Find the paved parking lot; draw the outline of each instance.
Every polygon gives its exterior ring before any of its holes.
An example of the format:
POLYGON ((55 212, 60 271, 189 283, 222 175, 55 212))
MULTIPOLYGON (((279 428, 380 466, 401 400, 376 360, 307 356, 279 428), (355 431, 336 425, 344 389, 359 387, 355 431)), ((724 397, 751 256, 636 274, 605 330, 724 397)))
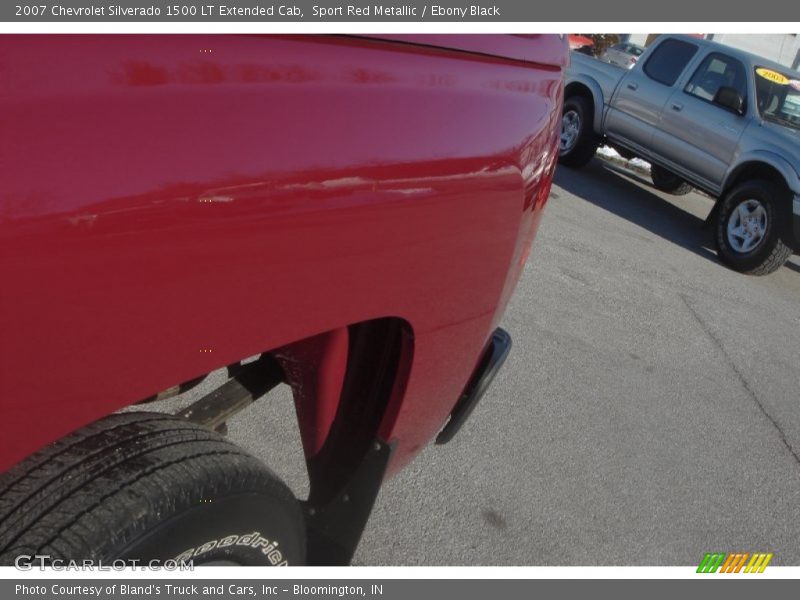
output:
MULTIPOLYGON (((515 342, 510 359, 468 424, 448 446, 427 448, 411 466, 385 486, 356 558, 356 563, 382 565, 625 565, 696 565, 706 551, 774 551, 774 564, 800 564, 800 264, 797 258, 772 276, 757 278, 736 274, 718 263, 702 223, 713 201, 696 193, 677 198, 660 194, 639 177, 596 159, 583 171, 560 169, 534 251, 504 321, 515 342)), ((286 399, 258 409, 280 413, 266 432, 254 430, 252 414, 231 424, 231 435, 268 461, 300 491, 304 485, 301 465, 288 445, 297 444, 291 403, 286 399)))

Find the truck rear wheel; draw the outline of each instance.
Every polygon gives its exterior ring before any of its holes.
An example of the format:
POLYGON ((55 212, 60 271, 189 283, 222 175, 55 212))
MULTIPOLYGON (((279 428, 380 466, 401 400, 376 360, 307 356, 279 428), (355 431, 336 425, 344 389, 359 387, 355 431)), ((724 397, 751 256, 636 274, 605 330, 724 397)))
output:
POLYGON ((779 214, 784 201, 788 203, 785 191, 773 182, 762 180, 753 180, 739 185, 725 196, 720 207, 715 226, 715 239, 721 260, 735 270, 752 275, 764 275, 773 272, 782 266, 792 254, 792 249, 782 238, 781 220, 779 214))
POLYGON ((651 178, 655 187, 661 191, 675 195, 684 195, 688 193, 693 189, 691 185, 676 175, 665 169, 657 165, 653 164, 651 167, 651 178))
POLYGON ((185 420, 168 415, 153 413, 115 414, 82 429, 45 448, 0 476, 0 565, 11 565, 21 556, 49 555, 49 560, 137 561, 141 564, 160 564, 172 560, 197 564, 296 565, 305 562, 305 531, 300 506, 288 488, 263 464, 217 434, 185 420))
POLYGON ((581 167, 587 164, 594 155, 599 145, 599 138, 595 134, 592 128, 593 108, 588 100, 580 96, 571 96, 565 100, 562 115, 562 120, 559 150, 559 162, 569 167, 581 167))

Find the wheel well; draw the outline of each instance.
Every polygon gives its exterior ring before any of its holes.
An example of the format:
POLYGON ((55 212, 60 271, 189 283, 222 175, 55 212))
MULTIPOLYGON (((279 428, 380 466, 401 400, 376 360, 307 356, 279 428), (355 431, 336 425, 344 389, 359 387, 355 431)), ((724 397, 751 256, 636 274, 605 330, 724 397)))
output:
MULTIPOLYGON (((309 497, 320 503, 327 502, 349 484, 365 458, 369 456, 377 438, 386 443, 401 408, 413 358, 414 346, 413 327, 401 317, 382 317, 354 323, 295 341, 236 362, 146 398, 139 403, 160 401, 184 393, 207 378, 216 386, 177 414, 202 425, 224 432, 224 422, 281 383, 288 384, 292 391, 308 475, 309 497)), ((156 407, 155 411, 176 412, 175 403, 156 407)))
POLYGON ((579 96, 586 99, 589 103, 589 105, 592 109, 592 118, 594 118, 594 96, 591 90, 583 84, 575 82, 569 84, 564 90, 564 99, 573 97, 574 96, 579 96))
POLYGON ((722 191, 719 195, 715 204, 705 221, 706 226, 710 226, 715 220, 719 211, 723 199, 734 187, 746 181, 750 180, 761 179, 769 181, 773 181, 788 191, 789 187, 783 175, 774 167, 766 163, 760 162, 748 162, 738 167, 728 178, 722 191))
POLYGON ((567 85, 564 94, 565 99, 574 96, 580 96, 586 98, 594 108, 594 97, 590 89, 584 84, 578 82, 574 82, 567 85))
POLYGON ((782 174, 774 167, 766 163, 760 162, 749 162, 737 168, 731 175, 726 182, 723 192, 720 194, 720 198, 724 197, 727 193, 737 185, 745 181, 757 179, 762 179, 775 182, 788 189, 788 185, 782 174))
POLYGON ((590 110, 591 111, 589 116, 594 130, 595 106, 595 100, 592 91, 585 85, 574 81, 565 88, 564 96, 565 100, 571 97, 577 96, 586 99, 590 110))

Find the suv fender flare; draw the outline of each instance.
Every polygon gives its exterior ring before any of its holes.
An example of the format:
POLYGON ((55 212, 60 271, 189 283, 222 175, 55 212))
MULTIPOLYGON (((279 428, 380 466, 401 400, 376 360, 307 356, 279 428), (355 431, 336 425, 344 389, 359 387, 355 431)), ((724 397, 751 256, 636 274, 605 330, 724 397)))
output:
POLYGON ((602 136, 602 122, 604 110, 604 99, 602 90, 597 82, 589 76, 580 74, 568 77, 565 83, 564 99, 574 95, 578 95, 589 98, 593 106, 594 111, 593 120, 593 129, 596 135, 602 136))
POLYGON ((757 150, 741 154, 734 163, 729 167, 720 190, 719 196, 722 197, 737 181, 741 173, 748 168, 762 166, 770 167, 780 174, 788 188, 795 194, 800 194, 800 177, 788 161, 781 156, 773 152, 764 150, 757 150))

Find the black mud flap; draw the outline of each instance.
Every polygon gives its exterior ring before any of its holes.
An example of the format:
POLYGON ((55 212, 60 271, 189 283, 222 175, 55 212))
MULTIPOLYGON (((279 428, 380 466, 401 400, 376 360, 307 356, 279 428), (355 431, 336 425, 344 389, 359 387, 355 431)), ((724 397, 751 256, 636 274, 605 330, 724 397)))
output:
POLYGON ((371 449, 365 455, 349 482, 336 496, 322 504, 316 502, 313 493, 303 505, 306 519, 307 537, 307 564, 314 566, 341 566, 349 564, 360 540, 378 494, 392 454, 393 446, 376 439, 371 449))

